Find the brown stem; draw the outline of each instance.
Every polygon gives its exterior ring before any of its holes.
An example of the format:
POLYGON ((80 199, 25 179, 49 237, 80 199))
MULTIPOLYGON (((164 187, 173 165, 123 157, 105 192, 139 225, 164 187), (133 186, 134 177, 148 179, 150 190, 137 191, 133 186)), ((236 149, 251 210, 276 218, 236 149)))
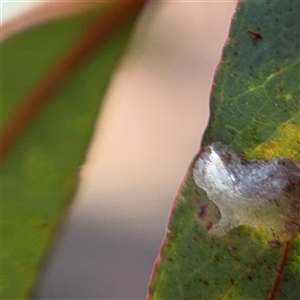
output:
POLYGON ((282 258, 277 274, 274 284, 270 293, 269 296, 268 300, 276 300, 276 297, 278 293, 282 277, 287 264, 289 254, 291 246, 291 242, 289 241, 288 240, 285 244, 284 252, 282 258))
POLYGON ((111 34, 123 25, 126 20, 135 15, 141 10, 147 0, 140 0, 138 1, 130 1, 126 2, 118 1, 114 1, 110 6, 107 12, 101 14, 83 34, 51 68, 41 79, 33 90, 24 100, 21 105, 13 115, 1 134, 0 157, 1 160, 25 129, 35 117, 42 108, 50 101, 51 97, 71 74, 75 71, 77 67, 95 51, 97 47, 104 43, 111 34))

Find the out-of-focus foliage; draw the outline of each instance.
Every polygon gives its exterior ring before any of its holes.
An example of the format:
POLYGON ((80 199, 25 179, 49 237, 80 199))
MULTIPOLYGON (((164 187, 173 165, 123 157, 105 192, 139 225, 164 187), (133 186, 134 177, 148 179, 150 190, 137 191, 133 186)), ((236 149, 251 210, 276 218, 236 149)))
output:
MULTIPOLYGON (((21 299, 28 298, 35 284, 37 275, 54 234, 62 222, 78 181, 78 169, 84 159, 103 97, 114 69, 127 44, 134 22, 135 16, 130 16, 120 29, 113 32, 110 36, 72 75, 39 113, 35 119, 16 142, 5 157, 1 167, 2 177, 2 247, 1 251, 2 267, 2 299, 21 299)), ((102 18, 98 10, 53 22, 23 32, 6 40, 2 47, 2 126, 5 127, 26 96, 35 86, 43 75, 96 18, 102 18)))

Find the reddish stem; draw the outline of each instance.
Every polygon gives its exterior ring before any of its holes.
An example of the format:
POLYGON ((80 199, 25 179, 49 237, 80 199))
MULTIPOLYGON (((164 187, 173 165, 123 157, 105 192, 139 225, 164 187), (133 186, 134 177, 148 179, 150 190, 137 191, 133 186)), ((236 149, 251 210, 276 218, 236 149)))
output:
POLYGON ((276 296, 277 296, 282 278, 284 271, 287 265, 288 258, 291 247, 291 242, 289 241, 288 240, 285 244, 284 252, 282 258, 277 274, 274 284, 270 293, 269 296, 268 300, 276 300, 276 296))

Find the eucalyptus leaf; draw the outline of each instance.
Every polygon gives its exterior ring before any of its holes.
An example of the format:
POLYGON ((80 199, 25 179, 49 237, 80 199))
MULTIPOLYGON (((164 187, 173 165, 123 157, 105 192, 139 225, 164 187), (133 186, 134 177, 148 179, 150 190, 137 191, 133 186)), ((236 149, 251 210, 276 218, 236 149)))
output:
MULTIPOLYGON (((283 1, 241 1, 233 18, 228 40, 223 52, 222 60, 216 74, 210 101, 211 107, 210 120, 203 139, 202 147, 218 142, 224 144, 245 159, 268 159, 276 157, 284 157, 300 163, 299 93, 300 39, 299 16, 300 4, 297 0, 283 1)), ((299 259, 300 243, 299 233, 292 241, 283 242, 275 241, 270 233, 248 226, 240 226, 233 229, 227 234, 220 237, 210 234, 209 229, 221 219, 220 212, 215 204, 211 202, 206 193, 196 185, 192 177, 193 161, 175 200, 166 236, 155 264, 149 288, 148 299, 254 299, 299 299, 300 289, 300 263, 299 259)))

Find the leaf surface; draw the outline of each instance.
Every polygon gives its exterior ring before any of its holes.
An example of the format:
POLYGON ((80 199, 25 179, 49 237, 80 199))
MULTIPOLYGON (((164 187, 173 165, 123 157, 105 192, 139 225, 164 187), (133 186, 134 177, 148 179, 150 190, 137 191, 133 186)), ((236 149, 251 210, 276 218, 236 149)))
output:
MULTIPOLYGON (((203 139, 202 147, 216 141, 227 145, 245 159, 266 159, 274 157, 287 157, 300 164, 300 135, 299 90, 300 42, 299 18, 300 2, 292 0, 290 1, 242 1, 238 4, 237 11, 233 19, 227 43, 223 51, 222 61, 216 74, 210 101, 211 109, 210 120, 203 139)), ((175 200, 166 236, 155 264, 149 286, 148 299, 298 299, 300 290, 300 238, 299 234, 290 244, 272 242, 272 236, 263 231, 244 226, 235 228, 223 237, 217 237, 208 233, 206 229, 219 222, 220 216, 218 209, 207 197, 206 193, 197 187, 192 178, 191 171, 192 163, 175 200)))
MULTIPOLYGON (((102 100, 113 71, 121 55, 123 54, 136 18, 138 11, 127 16, 119 29, 114 31, 96 51, 87 58, 59 88, 47 104, 43 107, 9 150, 2 163, 2 220, 2 284, 1 299, 27 299, 34 288, 38 272, 55 233, 62 222, 78 181, 78 168, 83 162, 102 100)), ((2 127, 6 126, 25 98, 48 70, 69 48, 95 19, 104 17, 106 12, 94 11, 54 22, 26 31, 8 39, 2 46, 2 127)))

